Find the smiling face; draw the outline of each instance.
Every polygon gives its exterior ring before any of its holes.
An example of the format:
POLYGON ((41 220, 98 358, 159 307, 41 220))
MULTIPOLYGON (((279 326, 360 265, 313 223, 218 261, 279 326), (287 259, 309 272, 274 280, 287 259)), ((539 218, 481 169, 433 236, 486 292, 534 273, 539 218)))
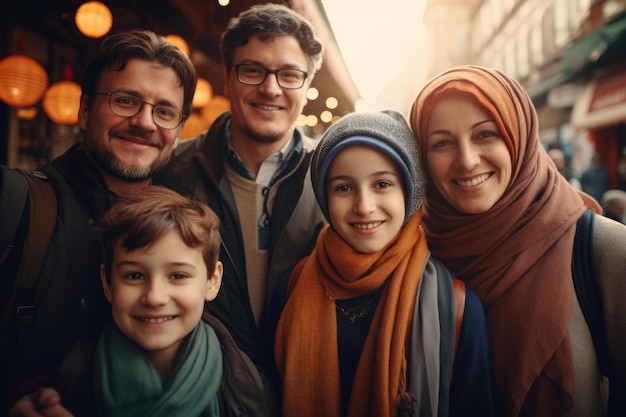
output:
POLYGON ((208 275, 201 248, 191 248, 185 245, 177 231, 170 231, 149 246, 129 251, 117 244, 114 249, 111 270, 111 284, 107 283, 104 267, 101 268, 101 278, 106 298, 111 302, 113 319, 121 331, 146 351, 152 363, 160 374, 166 374, 170 371, 177 353, 184 340, 200 321, 205 302, 215 299, 220 287, 223 266, 218 262, 212 276, 208 275))
MULTIPOLYGON (((301 113, 306 103, 306 92, 312 78, 310 75, 300 89, 286 89, 279 87, 275 74, 269 74, 261 85, 254 86, 242 84, 238 81, 236 71, 232 69, 225 69, 225 91, 231 102, 232 118, 232 135, 233 147, 244 147, 251 142, 270 144, 278 150, 289 140, 292 135, 296 120, 301 113)), ((233 58, 233 65, 244 64, 258 64, 270 70, 287 69, 295 69, 307 71, 307 58, 294 36, 279 36, 262 41, 256 36, 252 36, 247 44, 236 49, 233 58)))
MULTIPOLYGON (((177 144, 182 125, 172 130, 164 129, 155 125, 152 116, 153 106, 145 104, 137 115, 130 117, 116 115, 109 109, 109 97, 105 95, 96 95, 92 98, 92 104, 89 108, 87 97, 82 97, 79 113, 79 127, 85 131, 85 144, 88 154, 96 163, 103 172, 106 178, 117 178, 136 181, 148 179, 153 173, 166 164, 177 144)), ((182 111, 184 91, 173 68, 159 66, 155 63, 139 59, 130 59, 122 71, 104 69, 98 83, 96 92, 103 93, 120 91, 129 93, 148 103, 168 105, 182 111)))
POLYGON ((402 177, 392 160, 380 152, 366 146, 354 145, 341 150, 331 163, 327 176, 328 180, 326 187, 330 222, 339 235, 359 253, 374 253, 385 247, 396 235, 402 227, 405 216, 405 201, 402 177))
POLYGON ((504 194, 511 180, 512 170, 511 157, 501 134, 493 118, 471 95, 463 93, 446 93, 434 106, 428 122, 427 144, 426 148, 428 168, 432 182, 440 193, 450 204, 463 213, 476 214, 489 210, 504 194))

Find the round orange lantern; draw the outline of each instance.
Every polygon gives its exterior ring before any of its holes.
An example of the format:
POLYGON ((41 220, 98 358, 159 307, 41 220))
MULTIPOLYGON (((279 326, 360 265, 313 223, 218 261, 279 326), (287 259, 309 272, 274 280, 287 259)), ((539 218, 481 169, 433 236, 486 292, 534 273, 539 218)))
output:
POLYGON ((54 123, 62 125, 74 125, 78 123, 78 115, 81 93, 81 88, 77 83, 67 80, 54 83, 46 92, 43 101, 43 109, 48 116, 54 123))
POLYGON ((9 105, 15 107, 27 107, 35 105, 42 97, 48 85, 48 75, 42 66, 35 60, 25 55, 19 54, 15 54, 0 60, 0 99, 9 105))
POLYGON ((96 1, 90 1, 81 5, 77 10, 75 16, 75 23, 81 33, 86 36, 92 38, 99 38, 108 33, 112 26, 113 19, 112 14, 108 7, 103 3, 96 1))
POLYGON ((229 99, 225 97, 220 95, 215 95, 206 106, 201 109, 201 114, 211 125, 216 118, 226 111, 230 110, 230 103, 229 99))
POLYGON ((185 55, 189 56, 190 50, 188 45, 186 41, 181 37, 177 35, 171 34, 170 35, 166 35, 165 38, 168 42, 178 47, 185 55))
POLYGON ((210 124, 200 115, 194 112, 187 119, 184 126, 180 136, 180 140, 184 140, 192 138, 196 136, 202 132, 207 129, 210 124))
POLYGON ((192 108, 200 108, 205 107, 209 103, 212 98, 213 94, 213 90, 211 85, 206 79, 198 77, 197 84, 195 92, 192 103, 192 108))

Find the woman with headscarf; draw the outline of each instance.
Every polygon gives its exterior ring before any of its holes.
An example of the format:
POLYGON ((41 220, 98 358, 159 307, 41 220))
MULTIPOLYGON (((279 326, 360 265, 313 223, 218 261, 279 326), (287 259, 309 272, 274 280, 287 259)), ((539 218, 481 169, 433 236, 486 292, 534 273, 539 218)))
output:
MULTIPOLYGON (((500 71, 474 66, 461 66, 446 71, 429 81, 418 94, 411 109, 410 123, 418 142, 428 179, 427 196, 424 205, 423 224, 432 253, 479 295, 486 312, 494 358, 495 375, 505 416, 600 416, 606 414, 606 387, 597 367, 593 343, 574 290, 571 265, 577 221, 589 207, 600 214, 600 207, 591 197, 573 188, 559 173, 539 142, 537 114, 529 97, 518 82, 500 71)), ((626 313, 621 304, 626 297, 626 228, 596 214, 593 241, 597 281, 602 297, 610 359, 623 388, 626 377, 626 313)))

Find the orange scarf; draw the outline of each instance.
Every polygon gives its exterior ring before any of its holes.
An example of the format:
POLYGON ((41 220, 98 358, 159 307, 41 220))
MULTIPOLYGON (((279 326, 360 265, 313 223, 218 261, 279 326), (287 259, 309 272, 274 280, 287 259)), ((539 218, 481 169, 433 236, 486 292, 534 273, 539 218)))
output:
POLYGON ((537 115, 530 98, 517 82, 499 71, 473 66, 462 66, 447 71, 429 82, 418 95, 412 107, 410 121, 419 143, 426 167, 426 135, 431 112, 440 97, 448 91, 460 91, 471 94, 491 114, 498 125, 511 155, 513 169, 511 183, 502 198, 488 211, 473 216, 458 212, 441 196, 429 180, 424 208, 424 226, 432 254, 462 278, 477 293, 485 308, 493 350, 496 379, 501 391, 506 416, 559 416, 571 408, 574 392, 573 360, 568 330, 573 308, 573 286, 570 266, 576 222, 587 206, 599 211, 599 205, 585 194, 572 188, 549 159, 539 140, 537 115))
POLYGON ((424 235, 420 227, 422 216, 419 209, 389 244, 379 252, 371 254, 358 253, 327 225, 320 234, 316 247, 305 264, 297 284, 286 305, 280 320, 276 337, 276 361, 283 383, 283 416, 288 417, 337 417, 340 411, 340 390, 335 299, 348 299, 369 293, 385 285, 371 325, 356 372, 347 416, 360 417, 392 417, 397 415, 401 396, 406 395, 406 354, 420 273, 423 269, 428 252, 424 235))

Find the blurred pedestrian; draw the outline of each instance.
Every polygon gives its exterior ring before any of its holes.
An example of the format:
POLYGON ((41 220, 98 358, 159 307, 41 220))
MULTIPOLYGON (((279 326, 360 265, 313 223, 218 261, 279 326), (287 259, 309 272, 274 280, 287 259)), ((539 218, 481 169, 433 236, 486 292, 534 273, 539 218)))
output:
POLYGON ((622 155, 619 160, 617 164, 617 173, 619 185, 620 190, 626 191, 626 155, 622 155))
POLYGON ((548 150, 548 154, 554 163, 558 170, 568 181, 575 189, 581 190, 582 188, 580 181, 574 175, 571 169, 568 167, 565 155, 562 150, 556 148, 548 150))
POLYGON ((596 201, 601 202, 603 193, 610 189, 610 174, 606 167, 603 166, 603 159, 601 153, 595 153, 591 159, 591 166, 584 170, 581 176, 580 181, 583 191, 592 196, 596 201))
POLYGON ((603 194, 601 202, 602 202, 603 214, 607 217, 611 219, 622 223, 626 223, 626 192, 618 189, 612 189, 603 194))

